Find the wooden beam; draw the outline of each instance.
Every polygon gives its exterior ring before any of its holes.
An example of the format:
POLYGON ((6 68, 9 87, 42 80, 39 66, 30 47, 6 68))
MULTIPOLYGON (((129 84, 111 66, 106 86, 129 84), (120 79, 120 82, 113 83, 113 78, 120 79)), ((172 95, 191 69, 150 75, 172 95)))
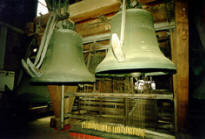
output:
POLYGON ((124 106, 124 104, 123 103, 111 102, 103 102, 89 101, 82 101, 81 99, 80 104, 83 105, 104 105, 108 106, 106 105, 119 106, 124 106))
MULTIPOLYGON (((173 76, 173 84, 174 100, 174 112, 175 128, 176 132, 178 129, 177 121, 178 119, 177 114, 178 116, 177 111, 177 100, 176 102, 177 98, 177 92, 176 94, 177 90, 177 86, 176 82, 177 84, 177 78, 175 73, 173 76)), ((171 51, 171 56, 172 60, 175 64, 175 66, 177 62, 176 60, 177 56, 175 55, 177 54, 176 51, 176 31, 174 28, 173 30, 169 30, 171 31, 170 34, 171 51)))
POLYGON ((156 23, 157 22, 162 22, 167 21, 167 13, 166 8, 167 8, 165 3, 160 3, 155 5, 149 6, 143 6, 144 9, 147 10, 152 13, 154 22, 156 23))
MULTIPOLYGON (((61 110, 60 111, 61 105, 61 88, 62 90, 61 86, 55 85, 48 85, 49 92, 52 103, 54 114, 56 118, 57 119, 59 119, 60 118, 61 110)), ((65 99, 65 108, 64 112, 66 113, 70 113, 72 110, 73 105, 75 98, 74 96, 71 96, 65 99)), ((77 86, 65 86, 65 91, 68 92, 76 92, 77 90, 77 86)), ((59 120, 57 120, 57 121, 59 122, 59 120)), ((67 123, 67 121, 64 122, 67 123)), ((57 124, 60 125, 59 123, 57 124)))
POLYGON ((188 12, 187 2, 182 0, 177 0, 175 4, 175 13, 176 31, 171 35, 175 37, 172 37, 172 56, 173 60, 175 63, 177 68, 177 72, 173 79, 174 90, 176 106, 176 125, 178 129, 178 131, 184 131, 187 127, 187 114, 188 106, 189 86, 189 39, 188 20, 188 16, 187 12, 188 12))
POLYGON ((118 0, 87 0, 83 0, 83 1, 75 3, 74 4, 70 6, 68 11, 70 14, 70 19, 76 22, 82 21, 90 18, 94 18, 99 16, 118 11, 121 5, 121 2, 118 0))
POLYGON ((79 107, 81 108, 79 109, 83 110, 92 111, 96 111, 101 113, 112 114, 119 114, 119 115, 124 113, 124 109, 118 108, 111 108, 107 107, 93 106, 85 106, 83 105, 79 107))
MULTIPOLYGON (((73 4, 69 6, 68 12, 70 13, 70 19, 74 21, 74 22, 78 22, 92 18, 95 18, 99 16, 115 12, 119 10, 120 8, 121 2, 118 0, 84 0, 73 4)), ((45 26, 47 22, 50 15, 51 14, 47 14, 40 17, 38 17, 34 19, 35 24, 36 23, 39 21, 41 21, 41 25, 45 26)))
POLYGON ((146 4, 157 1, 158 0, 137 0, 142 4, 146 4))
POLYGON ((143 99, 160 99, 171 100, 173 99, 173 95, 171 94, 136 94, 120 93, 93 93, 95 92, 91 93, 83 93, 79 92, 81 93, 75 93, 71 94, 71 93, 66 94, 66 96, 70 96, 70 95, 74 96, 93 97, 107 97, 122 98, 143 99))
POLYGON ((85 115, 79 115, 69 114, 65 114, 65 117, 68 118, 72 118, 81 119, 90 120, 102 118, 110 118, 121 119, 125 117, 121 115, 97 115, 93 116, 85 115))

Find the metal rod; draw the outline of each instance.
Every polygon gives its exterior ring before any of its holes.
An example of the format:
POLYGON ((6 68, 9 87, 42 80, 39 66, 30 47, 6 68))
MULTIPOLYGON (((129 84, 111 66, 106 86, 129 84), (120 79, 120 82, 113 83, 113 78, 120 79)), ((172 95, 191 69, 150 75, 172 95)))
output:
POLYGON ((64 129, 64 85, 62 85, 61 94, 61 129, 64 129))
POLYGON ((124 33, 125 29, 126 17, 126 3, 125 5, 126 1, 127 0, 123 0, 122 14, 121 28, 121 33, 120 40, 121 48, 123 46, 124 40, 124 33))

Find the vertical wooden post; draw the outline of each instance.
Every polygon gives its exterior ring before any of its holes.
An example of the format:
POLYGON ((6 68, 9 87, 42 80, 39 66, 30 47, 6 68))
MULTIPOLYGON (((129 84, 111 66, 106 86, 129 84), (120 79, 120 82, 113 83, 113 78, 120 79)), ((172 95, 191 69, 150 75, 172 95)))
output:
POLYGON ((173 61, 176 65, 177 69, 177 72, 175 76, 174 74, 173 80, 175 98, 176 108, 175 106, 176 115, 176 119, 175 117, 176 123, 176 129, 179 131, 184 131, 187 127, 187 111, 188 107, 189 87, 189 40, 188 19, 188 13, 187 15, 188 9, 187 4, 185 1, 181 0, 176 0, 175 7, 175 15, 176 29, 175 31, 171 33, 172 51, 172 57, 173 61))

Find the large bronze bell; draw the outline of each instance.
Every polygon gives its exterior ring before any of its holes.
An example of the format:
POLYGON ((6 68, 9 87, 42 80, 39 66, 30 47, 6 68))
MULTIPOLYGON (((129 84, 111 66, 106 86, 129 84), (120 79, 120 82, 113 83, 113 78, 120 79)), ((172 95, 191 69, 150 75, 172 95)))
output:
POLYGON ((20 82, 20 86, 17 89, 17 96, 18 100, 20 100, 24 102, 27 102, 31 104, 49 104, 51 100, 50 99, 49 93, 48 86, 44 85, 40 85, 32 84, 29 82, 30 78, 26 76, 24 76, 21 83, 20 82))
MULTIPOLYGON (((141 9, 128 9, 126 12, 126 22, 125 27, 124 42, 122 46, 122 51, 125 57, 124 61, 118 61, 115 57, 113 53, 111 48, 109 49, 107 54, 103 61, 97 66, 96 71, 97 74, 102 73, 109 73, 107 74, 115 73, 113 74, 119 73, 142 72, 172 72, 176 71, 175 65, 167 58, 163 54, 160 50, 156 36, 153 24, 153 19, 152 15, 148 11, 141 9)), ((111 30, 112 34, 115 33, 120 37, 121 25, 122 12, 118 12, 112 19, 111 24, 111 30)))
POLYGON ((41 75, 40 77, 35 77, 31 80, 34 82, 56 83, 65 83, 84 82, 93 82, 95 81, 95 77, 88 70, 84 62, 82 50, 82 40, 80 36, 75 32, 71 30, 65 29, 55 29, 52 35, 51 39, 49 43, 48 48, 45 59, 40 69, 41 75))

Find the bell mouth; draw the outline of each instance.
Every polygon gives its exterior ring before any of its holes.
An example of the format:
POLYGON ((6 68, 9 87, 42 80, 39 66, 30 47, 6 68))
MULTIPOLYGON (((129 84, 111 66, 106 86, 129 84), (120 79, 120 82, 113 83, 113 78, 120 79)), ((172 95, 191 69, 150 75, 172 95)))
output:
POLYGON ((120 69, 116 70, 111 70, 96 72, 96 76, 100 77, 104 76, 119 77, 129 77, 134 76, 133 73, 135 74, 136 73, 144 74, 146 76, 156 76, 171 75, 176 73, 176 69, 120 69))
POLYGON ((65 84, 63 85, 67 84, 71 84, 86 83, 91 83, 95 82, 95 76, 89 73, 85 74, 86 75, 78 74, 80 75, 76 74, 66 74, 68 75, 63 74, 55 73, 57 74, 50 73, 51 74, 47 73, 48 74, 45 74, 39 77, 35 77, 31 79, 31 82, 37 83, 50 84, 65 84))
POLYGON ((49 85, 74 85, 83 84, 81 83, 86 84, 91 84, 95 82, 95 80, 88 80, 82 81, 83 80, 79 81, 75 80, 77 81, 53 81, 49 80, 51 81, 45 80, 39 80, 31 79, 30 81, 34 84, 49 85))

